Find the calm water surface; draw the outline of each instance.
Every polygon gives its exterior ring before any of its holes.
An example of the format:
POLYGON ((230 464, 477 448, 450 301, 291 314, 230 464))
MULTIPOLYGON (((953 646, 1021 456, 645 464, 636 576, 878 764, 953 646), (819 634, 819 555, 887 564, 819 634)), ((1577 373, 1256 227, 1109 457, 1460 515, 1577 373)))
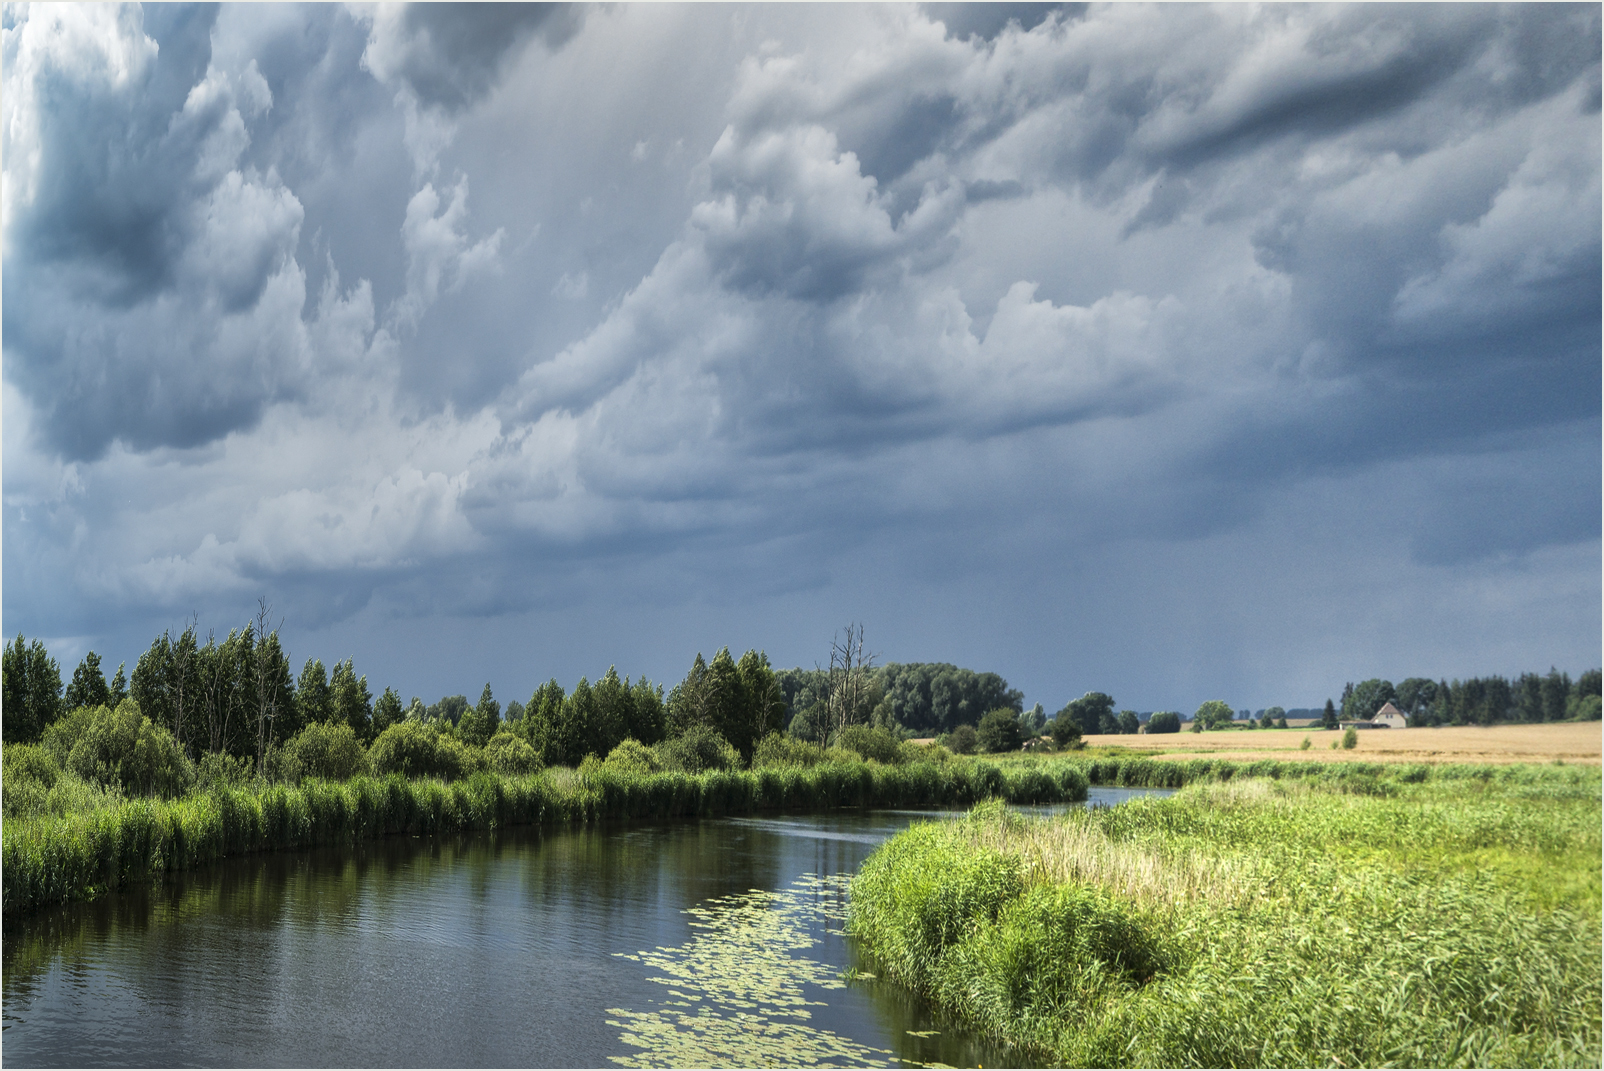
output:
MULTIPOLYGON (((879 842, 931 812, 848 812, 798 817, 736 819, 543 831, 523 828, 464 838, 389 838, 348 849, 252 856, 171 878, 166 884, 38 914, 4 932, 0 1043, 7 1066, 545 1066, 1009 1064, 1010 1053, 962 1031, 893 985, 841 979, 850 968, 871 969, 843 934, 847 880, 879 842)), ((1118 803, 1141 790, 1093 789, 1092 803, 1118 803)))

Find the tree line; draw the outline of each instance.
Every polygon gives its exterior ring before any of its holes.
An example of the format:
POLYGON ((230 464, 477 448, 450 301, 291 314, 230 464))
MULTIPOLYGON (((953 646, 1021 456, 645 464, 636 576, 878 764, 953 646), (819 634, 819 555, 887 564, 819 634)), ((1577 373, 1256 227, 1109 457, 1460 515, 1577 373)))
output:
POLYGON ((1476 725, 1600 720, 1601 670, 1588 670, 1575 679, 1553 667, 1547 674, 1527 672, 1512 680, 1497 675, 1453 680, 1410 677, 1396 685, 1379 678, 1344 685, 1339 712, 1329 700, 1325 720, 1334 728, 1340 715, 1340 721, 1368 721, 1389 701, 1404 715, 1411 726, 1476 725))

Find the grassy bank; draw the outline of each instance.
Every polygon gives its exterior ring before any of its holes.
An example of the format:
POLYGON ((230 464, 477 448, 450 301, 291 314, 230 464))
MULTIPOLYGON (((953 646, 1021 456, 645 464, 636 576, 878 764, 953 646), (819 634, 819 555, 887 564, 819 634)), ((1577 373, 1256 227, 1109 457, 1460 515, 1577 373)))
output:
POLYGON ((853 807, 962 806, 995 796, 1024 803, 1085 799, 1087 783, 1080 767, 1064 761, 1005 769, 987 761, 955 760, 887 765, 868 762, 827 762, 808 767, 783 766, 741 771, 635 774, 600 766, 580 772, 560 767, 521 777, 480 772, 460 781, 359 776, 340 782, 307 779, 299 785, 259 783, 194 792, 177 799, 126 799, 63 775, 48 792, 41 788, 25 808, 8 801, 0 853, 4 915, 9 921, 42 905, 89 898, 124 885, 245 853, 342 844, 392 834, 433 834, 516 825, 552 825, 613 819, 659 819, 853 807))
POLYGON ((984 804, 963 821, 919 825, 893 839, 867 862, 853 885, 851 926, 882 971, 1044 1062, 1080 1066, 1600 1066, 1600 774, 1596 768, 1536 767, 1433 769, 1428 776, 1394 766, 1391 771, 1292 778, 1197 776, 1177 795, 1036 821, 984 804))

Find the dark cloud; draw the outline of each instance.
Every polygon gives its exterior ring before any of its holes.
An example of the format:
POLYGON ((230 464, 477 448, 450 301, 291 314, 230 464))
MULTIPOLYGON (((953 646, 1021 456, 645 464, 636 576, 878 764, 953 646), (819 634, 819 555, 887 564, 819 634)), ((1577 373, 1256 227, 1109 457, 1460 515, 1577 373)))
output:
POLYGON ((933 19, 941 20, 952 37, 962 39, 974 36, 989 40, 997 36, 1011 22, 1029 32, 1055 12, 1063 12, 1066 17, 1073 18, 1084 12, 1087 5, 1082 3, 1000 3, 921 3, 920 7, 933 19))
POLYGON ((538 36, 551 48, 560 48, 583 25, 584 11, 580 5, 565 3, 420 3, 407 5, 402 16, 405 39, 392 45, 397 54, 386 58, 388 71, 403 80, 422 104, 458 111, 484 96, 494 84, 508 55, 532 38, 538 36))

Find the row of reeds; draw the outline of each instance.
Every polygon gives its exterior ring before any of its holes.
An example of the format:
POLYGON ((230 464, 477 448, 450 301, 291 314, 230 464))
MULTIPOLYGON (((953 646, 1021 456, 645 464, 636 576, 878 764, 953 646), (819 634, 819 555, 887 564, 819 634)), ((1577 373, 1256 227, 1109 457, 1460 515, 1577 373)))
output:
POLYGON ((1530 767, 1434 769, 1427 780, 1399 780, 1400 767, 1375 773, 1393 792, 1349 791, 1352 775, 1200 781, 1173 796, 1031 821, 986 804, 962 821, 920 824, 894 837, 866 862, 852 887, 851 927, 882 974, 920 992, 975 1027, 1018 1046, 1025 1061, 1062 1066, 1600 1066, 1600 775, 1597 768, 1530 767))
POLYGON ((128 883, 246 853, 342 844, 392 834, 433 834, 516 825, 550 825, 614 819, 669 819, 780 811, 816 811, 847 807, 952 807, 998 796, 1021 804, 1085 799, 1088 784, 1077 766, 1061 762, 1011 770, 975 760, 890 766, 859 762, 712 772, 635 774, 599 766, 580 772, 559 767, 524 776, 501 776, 483 771, 461 781, 358 776, 342 782, 308 779, 299 784, 217 786, 174 800, 122 799, 84 811, 8 817, 0 850, 3 909, 8 919, 46 904, 89 898, 128 883))

